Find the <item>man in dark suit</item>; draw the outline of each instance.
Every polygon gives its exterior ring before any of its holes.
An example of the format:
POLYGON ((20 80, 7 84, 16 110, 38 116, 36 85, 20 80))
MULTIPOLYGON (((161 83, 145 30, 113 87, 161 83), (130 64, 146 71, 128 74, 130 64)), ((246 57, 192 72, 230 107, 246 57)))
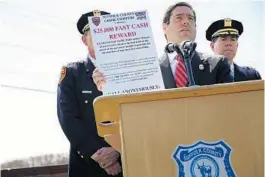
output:
MULTIPOLYGON (((194 10, 191 5, 185 2, 179 2, 169 6, 166 12, 163 19, 163 29, 165 37, 168 43, 176 43, 180 45, 184 40, 194 41, 196 37, 196 14, 194 10)), ((194 56, 191 58, 191 62, 194 79, 196 85, 207 85, 221 83, 232 82, 227 58, 222 56, 218 56, 203 54, 204 53, 195 52, 194 56)), ((164 82, 166 88, 184 87, 188 85, 187 76, 187 71, 182 61, 176 52, 175 52, 171 54, 164 53, 164 54, 160 59, 160 64, 164 82)))
MULTIPOLYGON (((187 40, 194 41, 196 36, 196 15, 191 5, 185 2, 179 2, 170 6, 166 12, 163 19, 163 29, 165 37, 168 43, 176 43, 180 45, 183 41, 187 40)), ((192 67, 194 79, 196 85, 207 85, 221 83, 232 82, 232 79, 230 75, 230 70, 227 58, 223 56, 219 56, 209 55, 197 52, 196 51, 192 59, 192 67)), ((175 52, 171 54, 164 53, 164 55, 159 59, 165 88, 171 88, 184 87, 188 86, 188 80, 187 71, 184 64, 182 59, 175 52)), ((92 76, 94 81, 97 85, 98 89, 101 90, 103 85, 105 81, 103 74, 96 69, 92 76)))
POLYGON ((243 67, 239 66, 233 61, 236 55, 238 47, 238 40, 239 36, 243 33, 243 24, 239 21, 228 18, 224 18, 226 19, 221 19, 214 22, 210 25, 206 31, 206 39, 211 42, 210 46, 215 54, 227 56, 231 71, 231 76, 232 76, 235 82, 241 81, 254 80, 261 79, 261 77, 258 71, 257 71, 253 68, 247 67, 243 67))
POLYGON ((91 76, 95 68, 94 64, 95 56, 88 21, 88 17, 110 14, 107 12, 95 10, 95 11, 84 14, 80 17, 77 23, 77 27, 82 36, 82 40, 88 50, 88 57, 83 61, 73 62, 62 68, 57 93, 57 110, 59 121, 63 131, 70 142, 69 168, 68 173, 69 177, 104 177, 115 176, 122 177, 121 168, 120 157, 119 153, 115 150, 102 138, 98 136, 95 122, 93 106, 93 100, 102 94, 102 92, 98 91, 96 86, 93 81, 91 76))

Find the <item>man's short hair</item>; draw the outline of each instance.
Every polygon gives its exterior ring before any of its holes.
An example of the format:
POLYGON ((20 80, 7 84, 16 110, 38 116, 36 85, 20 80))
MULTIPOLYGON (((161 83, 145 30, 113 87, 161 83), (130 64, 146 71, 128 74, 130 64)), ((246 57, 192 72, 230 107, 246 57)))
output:
POLYGON ((169 7, 164 15, 163 19, 163 23, 165 24, 169 24, 170 22, 170 18, 172 14, 172 12, 176 7, 185 6, 191 9, 193 13, 195 22, 196 22, 196 14, 193 8, 189 3, 185 2, 179 2, 177 3, 176 3, 170 6, 169 7))

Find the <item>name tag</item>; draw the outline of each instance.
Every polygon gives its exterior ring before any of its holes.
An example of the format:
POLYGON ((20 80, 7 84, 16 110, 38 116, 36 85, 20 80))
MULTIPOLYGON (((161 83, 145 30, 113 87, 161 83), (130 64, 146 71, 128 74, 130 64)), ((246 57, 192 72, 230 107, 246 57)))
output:
POLYGON ((92 94, 92 91, 88 90, 82 90, 82 93, 85 94, 92 94))

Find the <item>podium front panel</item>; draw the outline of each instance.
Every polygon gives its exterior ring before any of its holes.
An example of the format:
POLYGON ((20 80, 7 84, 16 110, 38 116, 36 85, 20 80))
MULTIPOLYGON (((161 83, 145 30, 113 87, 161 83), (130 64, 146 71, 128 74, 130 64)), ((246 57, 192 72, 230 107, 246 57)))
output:
POLYGON ((181 145, 185 146, 194 144, 199 141, 212 142, 224 141, 231 149, 230 159, 229 160, 236 176, 243 177, 264 177, 264 163, 263 159, 264 155, 264 94, 263 90, 254 91, 204 96, 193 97, 163 100, 121 104, 120 109, 120 126, 122 150, 123 155, 124 177, 177 177, 179 172, 178 164, 173 160, 172 156, 176 148, 181 145))

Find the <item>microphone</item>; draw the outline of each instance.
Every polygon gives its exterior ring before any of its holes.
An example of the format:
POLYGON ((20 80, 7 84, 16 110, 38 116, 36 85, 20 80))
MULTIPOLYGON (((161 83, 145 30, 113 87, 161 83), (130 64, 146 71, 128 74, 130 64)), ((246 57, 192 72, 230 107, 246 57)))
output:
POLYGON ((195 48, 197 47, 197 43, 193 41, 186 40, 182 42, 180 46, 181 46, 181 49, 187 51, 188 55, 189 53, 190 58, 192 58, 195 52, 195 48))
POLYGON ((192 48, 192 47, 195 42, 187 40, 186 40, 182 42, 181 45, 183 49, 188 49, 192 48))
POLYGON ((172 53, 178 50, 180 50, 180 49, 177 43, 168 43, 165 48, 165 52, 168 53, 172 53))
POLYGON ((183 58, 187 71, 188 78, 189 82, 189 86, 194 86, 196 85, 194 80, 192 68, 191 64, 191 60, 193 56, 195 53, 195 49, 197 45, 195 42, 186 40, 181 43, 181 48, 183 52, 184 56, 184 58, 183 58))
POLYGON ((188 80, 189 86, 195 86, 195 82, 193 76, 192 68, 191 64, 191 60, 193 56, 195 53, 195 49, 197 45, 195 42, 187 40, 185 40, 179 45, 176 43, 168 43, 165 48, 165 52, 168 53, 170 53, 177 52, 177 53, 184 62, 185 66, 187 70, 188 80))

